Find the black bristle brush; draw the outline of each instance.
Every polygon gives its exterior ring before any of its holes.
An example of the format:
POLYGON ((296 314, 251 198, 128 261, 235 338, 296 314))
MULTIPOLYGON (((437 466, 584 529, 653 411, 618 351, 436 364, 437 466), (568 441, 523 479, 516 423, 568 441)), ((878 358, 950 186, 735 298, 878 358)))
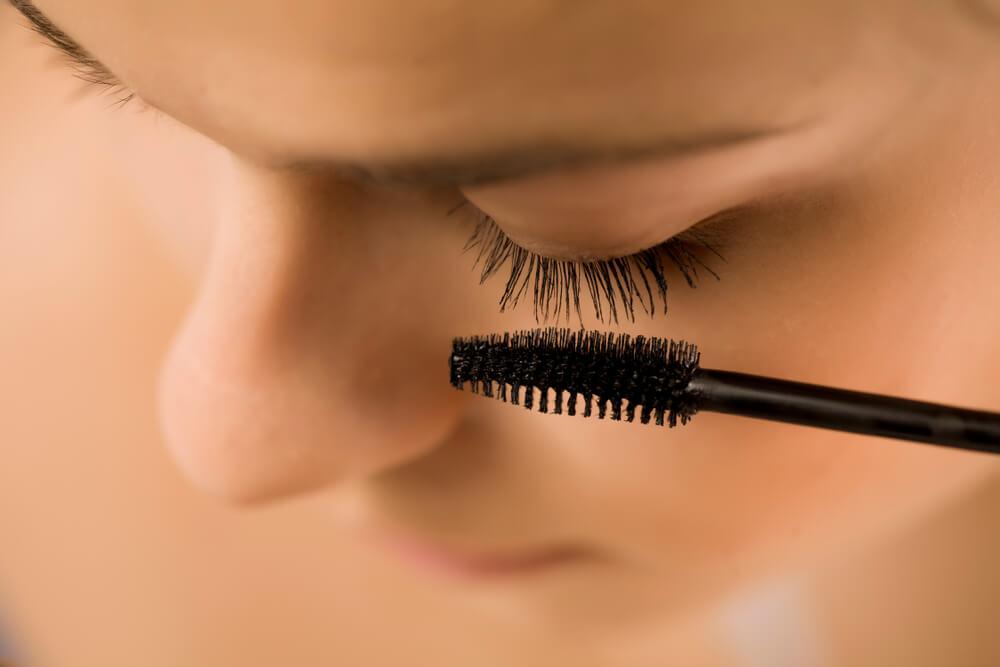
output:
POLYGON ((597 401, 597 417, 617 420, 634 421, 636 409, 641 406, 640 423, 647 424, 653 416, 657 425, 685 423, 698 411, 708 411, 933 444, 983 452, 1000 453, 1000 414, 735 372, 699 368, 700 354, 694 344, 675 340, 551 327, 510 333, 454 338, 450 362, 451 385, 461 390, 469 382, 473 392, 533 408, 533 388, 540 389, 539 412, 563 413, 563 396, 567 396, 567 414, 574 415, 578 396, 584 397, 583 417, 591 417, 593 400, 597 401), (555 399, 550 406, 548 391, 553 390, 555 399))

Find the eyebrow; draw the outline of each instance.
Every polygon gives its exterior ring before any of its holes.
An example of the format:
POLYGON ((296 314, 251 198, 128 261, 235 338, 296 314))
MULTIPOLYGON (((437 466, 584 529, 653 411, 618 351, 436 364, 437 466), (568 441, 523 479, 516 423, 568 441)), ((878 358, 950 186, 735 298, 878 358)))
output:
MULTIPOLYGON (((723 128, 626 146, 572 146, 563 141, 513 147, 457 157, 440 156, 423 159, 374 163, 350 162, 326 159, 295 159, 276 162, 270 166, 291 171, 335 173, 346 179, 373 184, 432 187, 457 187, 496 182, 574 167, 636 162, 645 159, 676 157, 719 148, 731 147, 787 133, 799 126, 770 126, 772 127, 723 128)), ((116 77, 108 68, 39 10, 30 0, 8 0, 30 22, 33 29, 79 65, 78 76, 91 83, 106 85, 119 85, 116 77)))
POLYGON ((28 0, 9 0, 10 4, 30 22, 33 29, 51 42, 59 49, 79 64, 98 70, 108 72, 107 67, 93 56, 89 52, 57 26, 32 3, 28 0))

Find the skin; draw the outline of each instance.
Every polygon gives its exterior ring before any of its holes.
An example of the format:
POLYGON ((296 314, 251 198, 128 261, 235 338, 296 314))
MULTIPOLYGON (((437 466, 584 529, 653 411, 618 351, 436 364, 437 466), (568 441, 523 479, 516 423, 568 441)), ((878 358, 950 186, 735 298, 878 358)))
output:
MULTIPOLYGON (((862 2, 666 3, 451 2, 43 0, 37 6, 110 68, 139 99, 118 112, 93 93, 79 99, 73 79, 5 7, 0 86, 35 92, 6 106, 1 219, 12 224, 0 281, 14 324, 0 337, 7 404, 22 407, 0 423, 7 459, 0 473, 0 527, 19 545, 0 557, 0 585, 30 646, 48 664, 135 664, 136 655, 192 665, 362 660, 362 664, 484 664, 578 664, 740 664, 740 652, 706 620, 743 586, 870 552, 869 570, 899 604, 871 620, 908 628, 895 612, 916 598, 937 609, 933 591, 906 585, 891 565, 922 551, 895 552, 886 544, 906 530, 929 541, 948 507, 970 522, 942 562, 954 564, 997 507, 1000 464, 988 455, 707 414, 675 430, 533 413, 452 389, 442 363, 453 336, 537 327, 529 303, 500 314, 501 276, 481 286, 462 247, 475 224, 469 207, 447 214, 465 196, 526 249, 560 258, 608 257, 648 248, 723 210, 747 207, 713 231, 725 258, 693 291, 672 271, 668 315, 598 323, 583 293, 584 327, 694 340, 708 366, 993 410, 1000 406, 1000 236, 996 155, 1000 149, 1000 35, 985 8, 951 3, 862 2), (393 559, 364 541, 372 531, 400 531, 460 549, 507 552, 566 544, 589 551, 587 561, 538 576, 486 582, 446 582, 393 559), (762 131, 762 138, 628 161, 603 159, 567 166, 554 157, 567 146, 575 156, 680 145, 736 130, 762 131), (86 634, 67 591, 90 598, 94 619, 130 638, 111 648, 86 634), (97 378, 94 385, 51 397, 66 377, 97 378), (68 565, 46 556, 83 549, 68 565), (45 463, 65 457, 76 463, 64 470, 45 463), (14 289, 41 284, 29 300, 14 289)), ((865 599, 829 596, 826 654, 887 665, 843 623, 865 599)), ((996 650, 995 639, 932 626, 925 634, 956 652, 996 650)), ((969 583, 961 614, 988 618, 999 597, 969 583)), ((943 564, 941 588, 987 576, 943 564)), ((854 570, 826 571, 817 591, 841 591, 854 570)), ((916 665, 925 655, 916 639, 886 652, 916 665)))

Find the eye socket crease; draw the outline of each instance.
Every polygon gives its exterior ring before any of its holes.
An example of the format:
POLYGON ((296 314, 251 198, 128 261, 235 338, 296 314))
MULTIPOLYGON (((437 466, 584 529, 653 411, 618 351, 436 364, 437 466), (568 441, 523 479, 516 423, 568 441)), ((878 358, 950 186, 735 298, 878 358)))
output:
POLYGON ((28 20, 31 29, 44 38, 61 53, 68 58, 75 75, 85 83, 102 87, 118 97, 113 105, 123 107, 135 98, 135 93, 127 89, 109 69, 86 49, 57 26, 29 0, 9 0, 10 4, 28 20))

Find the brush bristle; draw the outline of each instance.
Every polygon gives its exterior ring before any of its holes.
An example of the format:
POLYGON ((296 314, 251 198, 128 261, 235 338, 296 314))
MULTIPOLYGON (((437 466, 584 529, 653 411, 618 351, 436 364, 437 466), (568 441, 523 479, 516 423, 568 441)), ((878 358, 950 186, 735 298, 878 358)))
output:
POLYGON ((694 398, 685 391, 701 356, 694 345, 683 341, 611 333, 579 331, 550 327, 546 328, 454 339, 450 360, 451 384, 461 390, 468 381, 472 391, 517 405, 521 402, 527 410, 533 407, 533 387, 540 390, 539 411, 562 414, 565 396, 566 414, 575 415, 577 395, 584 398, 584 417, 591 417, 593 400, 597 400, 597 417, 621 421, 624 408, 625 421, 633 422, 637 408, 641 405, 640 422, 646 424, 654 416, 656 425, 686 423, 697 410, 694 398), (554 390, 554 401, 549 401, 549 389, 554 390))

